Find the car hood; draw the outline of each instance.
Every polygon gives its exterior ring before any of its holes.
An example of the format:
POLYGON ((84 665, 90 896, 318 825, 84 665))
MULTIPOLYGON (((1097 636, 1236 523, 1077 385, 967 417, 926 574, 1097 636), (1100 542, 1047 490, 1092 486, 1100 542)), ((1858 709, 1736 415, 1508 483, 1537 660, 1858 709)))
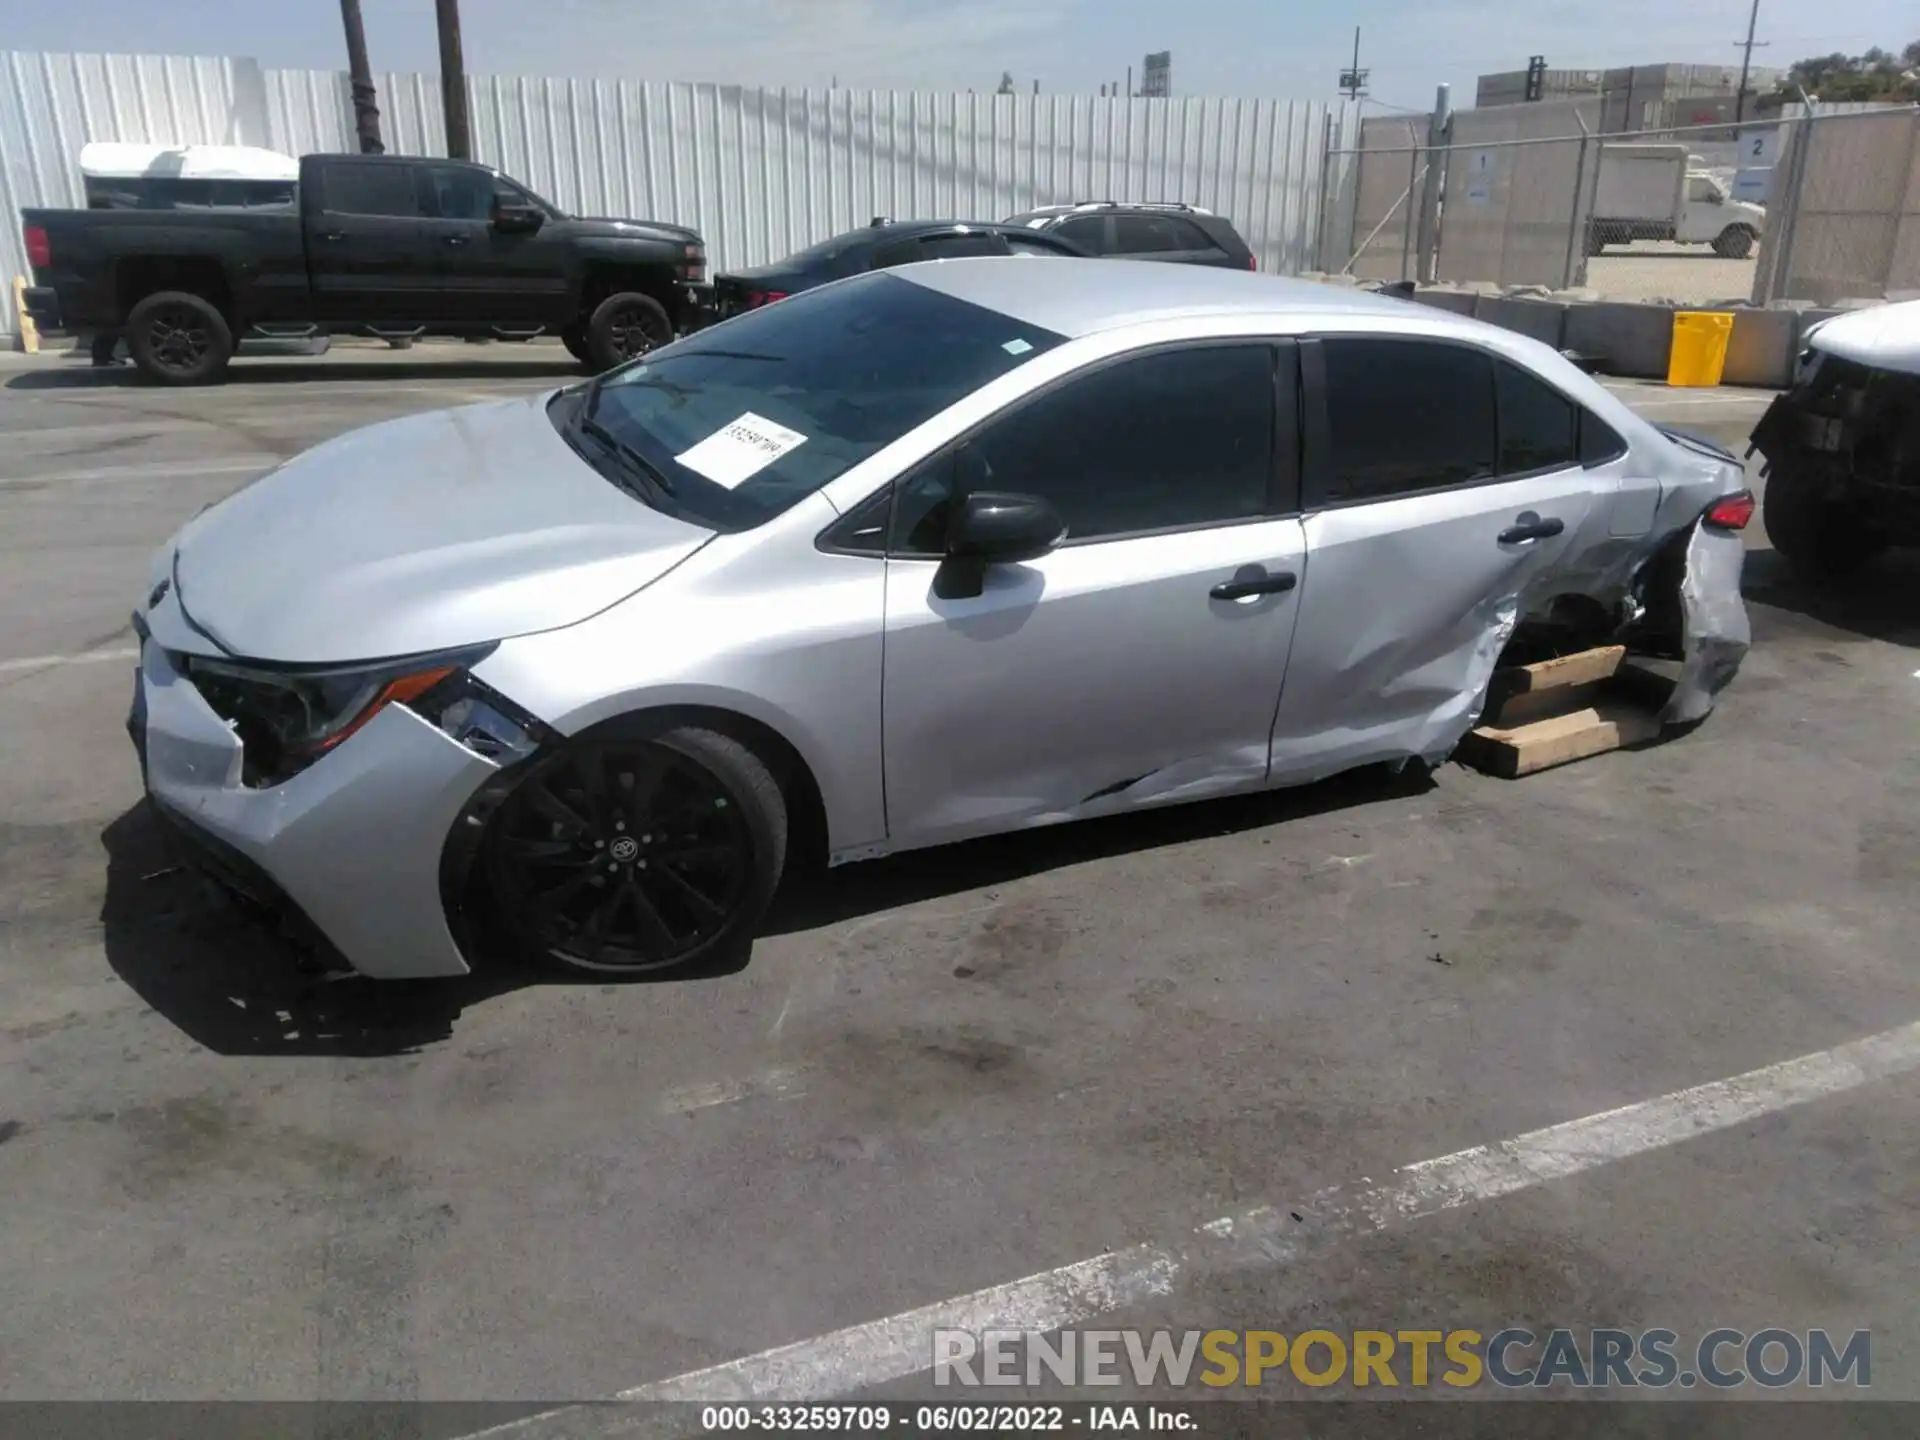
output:
POLYGON ((1816 350, 1875 369, 1920 375, 1920 301, 1905 301, 1843 313, 1816 323, 1807 333, 1807 344, 1816 350))
POLYGON ((547 395, 405 417, 340 436, 293 459, 193 519, 173 542, 172 582, 183 621, 234 656, 289 663, 328 663, 406 655, 481 643, 575 623, 638 591, 698 550, 712 533, 655 511, 603 477, 561 438, 546 414, 547 395))
POLYGON ((703 244, 700 234, 693 229, 652 221, 645 221, 616 217, 593 217, 577 216, 568 218, 566 222, 578 236, 585 237, 602 235, 620 238, 653 240, 679 244, 703 244))

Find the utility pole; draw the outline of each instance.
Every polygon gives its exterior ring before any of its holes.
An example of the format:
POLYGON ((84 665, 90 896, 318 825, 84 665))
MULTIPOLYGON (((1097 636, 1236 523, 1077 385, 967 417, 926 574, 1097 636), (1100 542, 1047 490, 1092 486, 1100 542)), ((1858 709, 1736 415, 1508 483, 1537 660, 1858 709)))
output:
POLYGON ((458 0, 436 0, 442 90, 448 156, 455 159, 472 160, 472 153, 458 7, 458 0))
POLYGON ((1363 98, 1369 72, 1360 68, 1359 64, 1360 50, 1360 26, 1355 26, 1352 67, 1347 71, 1341 73, 1338 88, 1345 92, 1349 102, 1363 98))
POLYGON ((1756 42, 1754 38, 1756 28, 1759 0, 1752 0, 1747 34, 1743 44, 1743 63, 1736 100, 1736 125, 1744 120, 1744 107, 1747 94, 1752 52, 1755 48, 1765 48, 1766 42, 1756 42))
POLYGON ((350 84, 360 154, 380 154, 385 152, 380 134, 376 92, 371 80, 359 0, 340 0, 349 62, 350 84))

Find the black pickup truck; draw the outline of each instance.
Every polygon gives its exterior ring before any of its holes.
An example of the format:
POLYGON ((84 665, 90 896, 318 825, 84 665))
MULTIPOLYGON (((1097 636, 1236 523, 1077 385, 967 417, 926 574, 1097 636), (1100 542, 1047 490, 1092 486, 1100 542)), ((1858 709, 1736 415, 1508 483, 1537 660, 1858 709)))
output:
POLYGON ((137 210, 23 210, 24 240, 35 283, 25 291, 25 308, 42 330, 120 331, 144 376, 167 385, 205 384, 221 380, 238 339, 357 334, 392 340, 425 335, 482 336, 515 341, 553 333, 584 363, 603 370, 667 341, 696 321, 707 274, 704 242, 693 230, 651 222, 571 217, 489 166, 432 158, 319 154, 302 157, 295 203, 280 208, 137 210))

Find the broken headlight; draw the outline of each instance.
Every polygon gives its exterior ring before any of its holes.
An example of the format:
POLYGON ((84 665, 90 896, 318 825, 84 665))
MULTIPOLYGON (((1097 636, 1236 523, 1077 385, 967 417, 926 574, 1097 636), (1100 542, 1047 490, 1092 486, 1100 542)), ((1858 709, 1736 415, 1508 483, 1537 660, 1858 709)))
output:
POLYGON ((472 675, 469 670, 461 669, 449 674, 443 681, 408 704, 410 708, 462 745, 501 766, 529 756, 542 746, 559 738, 550 727, 472 675))
POLYGON ((243 783, 256 786, 274 785, 299 772, 357 732, 390 703, 414 705, 459 676, 491 650, 490 646, 351 666, 274 666, 194 656, 182 657, 183 670, 205 700, 233 730, 243 746, 243 783))

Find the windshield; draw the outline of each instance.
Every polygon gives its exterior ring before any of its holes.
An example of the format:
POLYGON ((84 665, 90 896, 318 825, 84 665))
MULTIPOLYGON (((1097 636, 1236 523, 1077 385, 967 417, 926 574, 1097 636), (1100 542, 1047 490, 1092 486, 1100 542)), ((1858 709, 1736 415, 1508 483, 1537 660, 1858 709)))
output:
POLYGON ((1064 337, 891 275, 873 274, 808 292, 715 326, 609 375, 601 383, 592 417, 669 483, 676 513, 693 522, 728 531, 750 528, 771 519, 965 396, 1063 341, 1064 337))

